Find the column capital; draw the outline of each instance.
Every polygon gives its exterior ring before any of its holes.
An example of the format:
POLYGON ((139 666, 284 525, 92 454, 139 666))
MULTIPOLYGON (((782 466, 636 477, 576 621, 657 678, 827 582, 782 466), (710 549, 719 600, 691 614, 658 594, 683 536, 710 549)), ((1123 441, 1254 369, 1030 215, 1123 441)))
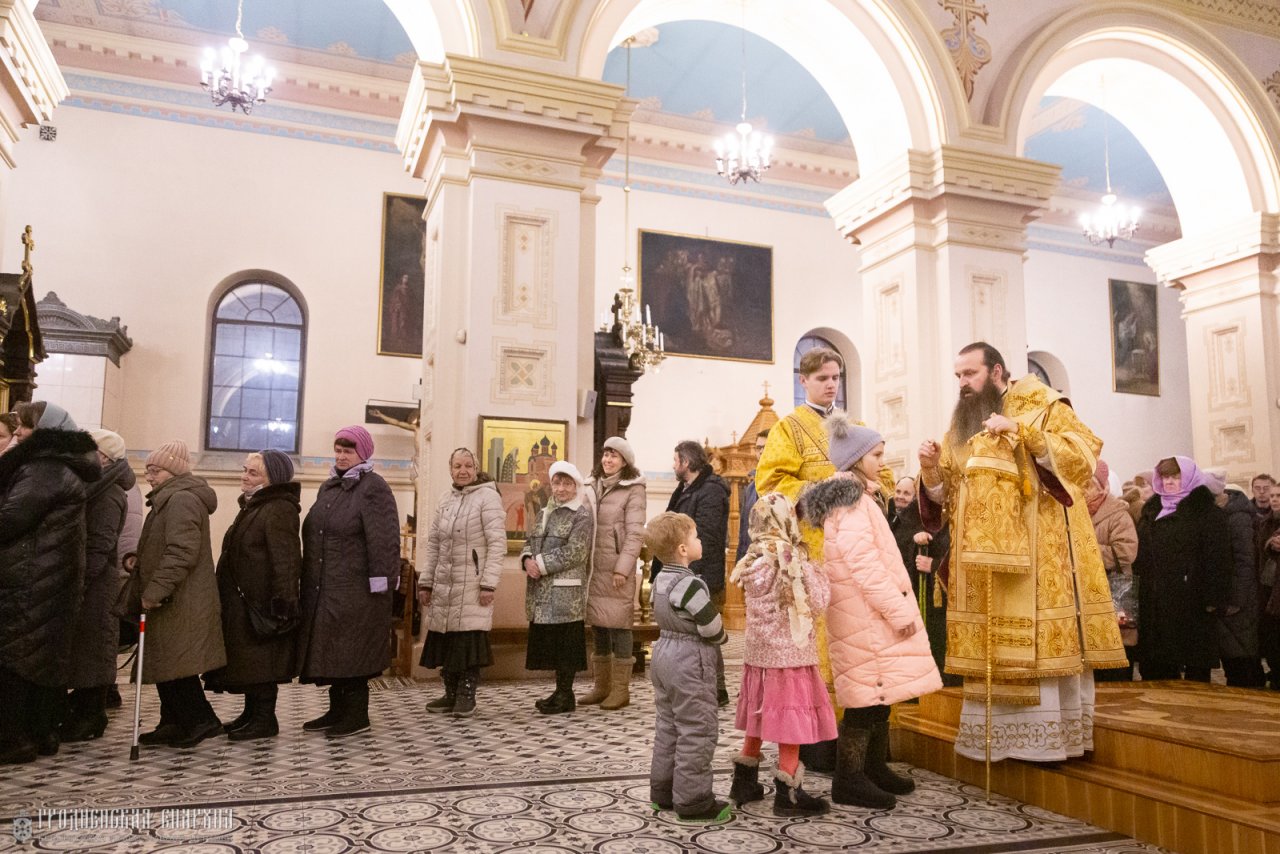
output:
POLYGON ((1280 213, 1255 213, 1201 234, 1185 237, 1153 248, 1146 253, 1145 260, 1156 274, 1160 282, 1175 288, 1186 289, 1194 284, 1191 280, 1211 271, 1256 259, 1280 255, 1280 213))
POLYGON ((624 98, 624 87, 591 79, 566 76, 449 54, 441 64, 419 62, 411 81, 396 136, 408 172, 431 183, 447 179, 439 175, 441 155, 452 153, 469 157, 468 174, 452 176, 463 180, 478 175, 584 190, 584 176, 591 182, 622 142, 636 102, 624 98))
POLYGON ((874 226, 894 212, 909 207, 920 207, 929 214, 925 217, 913 217, 918 224, 945 226, 947 220, 958 216, 967 222, 967 228, 942 227, 929 229, 929 234, 917 236, 936 246, 946 241, 1021 250, 1026 223, 1042 214, 1058 184, 1061 170, 1057 165, 948 145, 929 152, 911 150, 885 168, 861 177, 825 202, 840 232, 855 243, 864 243, 866 235, 876 239, 881 235, 874 226))
POLYGON ((29 2, 25 0, 0 0, 0 157, 11 169, 14 165, 12 147, 18 138, 18 130, 24 125, 41 123, 51 119, 55 107, 68 95, 69 91, 51 50, 38 25, 29 2))

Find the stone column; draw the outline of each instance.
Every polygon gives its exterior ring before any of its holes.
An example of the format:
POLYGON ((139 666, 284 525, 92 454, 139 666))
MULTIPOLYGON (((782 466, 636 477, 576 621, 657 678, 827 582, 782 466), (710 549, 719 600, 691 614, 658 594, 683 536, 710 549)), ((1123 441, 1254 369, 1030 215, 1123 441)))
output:
POLYGON ((886 462, 900 472, 916 469, 914 447, 925 437, 941 438, 957 394, 952 365, 958 348, 981 339, 1000 349, 1015 376, 1025 373, 1027 345, 1025 294, 1023 272, 1027 223, 1041 214, 1058 182, 1059 166, 948 146, 932 152, 908 151, 901 160, 879 172, 864 176, 826 202, 840 232, 860 246, 863 329, 859 348, 866 353, 862 377, 864 419, 886 437, 886 462))
MULTIPOLYGON (((593 458, 592 422, 578 417, 579 392, 594 387, 594 274, 596 183, 602 168, 621 142, 634 104, 624 100, 622 87, 450 55, 443 64, 420 63, 415 72, 397 136, 408 171, 424 180, 426 196, 426 288, 424 333, 423 428, 429 434, 428 453, 420 468, 419 498, 425 521, 449 484, 445 458, 454 447, 473 447, 482 466, 486 449, 477 447, 479 415, 568 422, 568 459, 587 473, 593 458)), ((522 625, 523 586, 512 561, 511 580, 499 594, 496 625, 522 625)))
POLYGON ((1187 336, 1194 458, 1204 467, 1226 466, 1231 481, 1245 482, 1261 471, 1275 475, 1280 445, 1280 304, 1276 299, 1280 283, 1280 213, 1256 213, 1209 233, 1183 238, 1150 250, 1145 258, 1162 282, 1180 290, 1187 336))

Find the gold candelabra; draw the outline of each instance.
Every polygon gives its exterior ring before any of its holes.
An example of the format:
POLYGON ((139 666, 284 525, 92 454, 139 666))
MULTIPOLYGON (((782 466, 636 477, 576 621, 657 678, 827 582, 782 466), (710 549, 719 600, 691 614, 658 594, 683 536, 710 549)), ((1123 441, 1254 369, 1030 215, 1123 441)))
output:
POLYGON ((615 295, 612 308, 612 323, 607 314, 602 320, 601 332, 611 332, 616 335, 620 344, 637 370, 644 371, 651 367, 657 368, 666 357, 664 335, 656 324, 652 323, 650 308, 646 304, 642 313, 640 304, 632 288, 625 284, 615 295))

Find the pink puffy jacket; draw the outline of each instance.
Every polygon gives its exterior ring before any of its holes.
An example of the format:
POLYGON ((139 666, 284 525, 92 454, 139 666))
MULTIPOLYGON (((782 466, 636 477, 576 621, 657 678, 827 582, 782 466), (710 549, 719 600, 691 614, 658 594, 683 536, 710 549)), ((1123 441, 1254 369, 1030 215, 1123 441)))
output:
POLYGON ((860 481, 830 480, 815 484, 806 494, 807 504, 806 520, 824 527, 824 566, 831 589, 826 621, 837 702, 843 709, 893 704, 941 689, 941 678, 931 654, 928 638, 896 541, 880 507, 863 492, 860 481), (912 626, 915 632, 904 638, 898 631, 912 626))

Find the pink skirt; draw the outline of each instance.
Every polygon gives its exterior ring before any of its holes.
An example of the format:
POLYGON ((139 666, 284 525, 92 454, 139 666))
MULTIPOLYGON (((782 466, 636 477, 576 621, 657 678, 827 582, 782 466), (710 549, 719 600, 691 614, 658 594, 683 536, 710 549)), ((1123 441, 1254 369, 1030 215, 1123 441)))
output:
POLYGON ((810 744, 836 739, 837 727, 827 690, 816 665, 791 668, 762 668, 751 665, 744 665, 736 712, 735 728, 763 741, 780 744, 810 744))

